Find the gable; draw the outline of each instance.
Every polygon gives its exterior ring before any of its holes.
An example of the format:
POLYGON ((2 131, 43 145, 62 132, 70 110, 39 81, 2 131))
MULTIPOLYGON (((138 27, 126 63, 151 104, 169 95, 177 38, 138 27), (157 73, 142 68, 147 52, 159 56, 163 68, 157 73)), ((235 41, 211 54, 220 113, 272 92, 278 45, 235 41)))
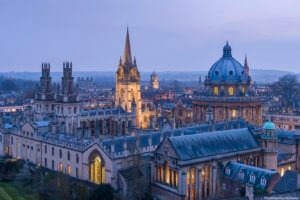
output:
POLYGON ((155 153, 162 155, 164 155, 168 157, 177 158, 177 159, 180 157, 178 157, 174 148, 170 142, 169 138, 167 137, 165 137, 163 141, 161 143, 157 148, 155 151, 155 153))

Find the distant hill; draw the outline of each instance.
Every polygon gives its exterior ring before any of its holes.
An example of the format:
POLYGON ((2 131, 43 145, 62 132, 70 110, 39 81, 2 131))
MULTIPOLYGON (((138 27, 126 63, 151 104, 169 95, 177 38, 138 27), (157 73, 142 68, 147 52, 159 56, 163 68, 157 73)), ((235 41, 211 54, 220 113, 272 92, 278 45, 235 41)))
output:
MULTIPOLYGON (((157 72, 158 76, 159 76, 159 80, 163 80, 170 81, 168 80, 189 81, 198 81, 200 74, 203 81, 208 71, 192 71, 188 72, 178 71, 164 71, 162 72, 157 72)), ((253 80, 258 83, 270 83, 276 81, 280 77, 288 73, 292 73, 292 72, 283 71, 275 70, 270 70, 254 69, 250 71, 253 80)), ((104 72, 84 72, 86 71, 76 72, 75 70, 74 74, 75 80, 78 77, 92 77, 96 80, 103 82, 110 82, 114 81, 115 76, 115 72, 110 71, 104 72)), ((23 79, 32 80, 39 80, 40 72, 1 72, 0 75, 1 76, 9 78, 23 79)), ((62 74, 61 72, 52 72, 51 74, 55 82, 60 81, 62 74)), ((141 72, 141 77, 142 81, 148 81, 152 72, 141 72)), ((300 81, 300 74, 296 74, 299 78, 300 81)))

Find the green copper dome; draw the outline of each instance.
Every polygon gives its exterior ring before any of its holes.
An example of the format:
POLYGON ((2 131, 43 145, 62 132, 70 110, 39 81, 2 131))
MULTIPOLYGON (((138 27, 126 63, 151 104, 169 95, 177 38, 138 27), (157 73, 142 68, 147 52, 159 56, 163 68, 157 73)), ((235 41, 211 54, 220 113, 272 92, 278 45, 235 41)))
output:
POLYGON ((265 122, 263 126, 263 129, 268 130, 272 130, 276 129, 276 126, 272 121, 268 120, 270 121, 265 122))

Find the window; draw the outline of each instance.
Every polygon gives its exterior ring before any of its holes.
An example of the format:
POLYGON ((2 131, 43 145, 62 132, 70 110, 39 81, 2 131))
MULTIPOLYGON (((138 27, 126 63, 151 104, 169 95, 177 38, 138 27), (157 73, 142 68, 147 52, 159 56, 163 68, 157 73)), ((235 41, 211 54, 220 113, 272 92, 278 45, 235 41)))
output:
POLYGON ((61 109, 61 114, 63 114, 64 110, 62 106, 61 109))
POLYGON ((202 184, 201 186, 202 198, 206 198, 209 197, 210 193, 210 186, 211 180, 210 173, 211 169, 210 165, 209 165, 202 167, 201 176, 201 184, 202 184))
POLYGON ((59 149, 59 157, 62 158, 62 151, 63 150, 59 149))
POLYGON ((55 166, 54 160, 52 160, 52 170, 54 170, 54 166, 55 166))
POLYGON ((266 181, 267 182, 265 177, 263 176, 261 179, 261 185, 264 186, 266 185, 266 181))
POLYGON ((47 154, 47 145, 45 145, 44 148, 45 154, 47 154))
POLYGON ((77 112, 77 107, 74 107, 74 114, 78 113, 77 112))
POLYGON ((13 137, 11 137, 11 144, 13 144, 13 137))
POLYGON ((63 172, 63 165, 60 161, 59 166, 59 171, 62 172, 63 172))
POLYGON ((186 174, 186 198, 188 199, 195 200, 196 194, 196 183, 195 185, 196 169, 194 168, 190 169, 189 169, 186 174))
POLYGON ((245 86, 242 86, 242 94, 245 94, 245 86))
POLYGON ((2 135, 0 135, 0 142, 2 142, 2 135))
POLYGON ((256 178, 254 174, 252 173, 250 176, 250 182, 254 183, 256 178))
POLYGON ((229 87, 228 90, 228 92, 229 96, 233 96, 234 94, 234 88, 233 87, 229 87))
POLYGON ((79 176, 79 170, 80 169, 76 168, 76 175, 77 179, 79 176))
POLYGON ((31 137, 33 137, 33 132, 31 132, 31 137))
POLYGON ((70 176, 71 172, 71 167, 68 163, 67 168, 67 172, 70 176))
POLYGON ((68 114, 71 115, 71 107, 68 107, 68 114))
POLYGON ((46 168, 47 166, 47 159, 46 157, 44 162, 46 163, 44 164, 46 168))
POLYGON ((52 156, 54 156, 54 147, 52 147, 52 156))
POLYGON ((76 154, 76 163, 79 163, 79 157, 77 153, 76 154))
POLYGON ((164 182, 167 184, 169 184, 170 177, 169 174, 169 166, 168 161, 165 161, 164 164, 164 182))
POLYGON ((237 116, 237 110, 236 109, 232 109, 232 118, 236 118, 237 116))
POLYGON ((67 155, 68 162, 70 159, 70 152, 68 150, 67 155))
POLYGON ((219 87, 215 86, 214 85, 213 94, 215 95, 219 95, 219 87))

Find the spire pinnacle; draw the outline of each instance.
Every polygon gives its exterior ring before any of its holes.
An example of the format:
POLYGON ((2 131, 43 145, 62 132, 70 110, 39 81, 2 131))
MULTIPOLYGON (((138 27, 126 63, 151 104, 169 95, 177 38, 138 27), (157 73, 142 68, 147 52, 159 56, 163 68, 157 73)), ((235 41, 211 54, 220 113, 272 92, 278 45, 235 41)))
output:
POLYGON ((129 31, 127 26, 127 30, 126 37, 125 46, 123 58, 123 64, 129 63, 130 64, 132 63, 131 50, 130 44, 129 31))
POLYGON ((249 68, 247 60, 247 55, 245 55, 244 68, 244 72, 249 75, 249 68))

